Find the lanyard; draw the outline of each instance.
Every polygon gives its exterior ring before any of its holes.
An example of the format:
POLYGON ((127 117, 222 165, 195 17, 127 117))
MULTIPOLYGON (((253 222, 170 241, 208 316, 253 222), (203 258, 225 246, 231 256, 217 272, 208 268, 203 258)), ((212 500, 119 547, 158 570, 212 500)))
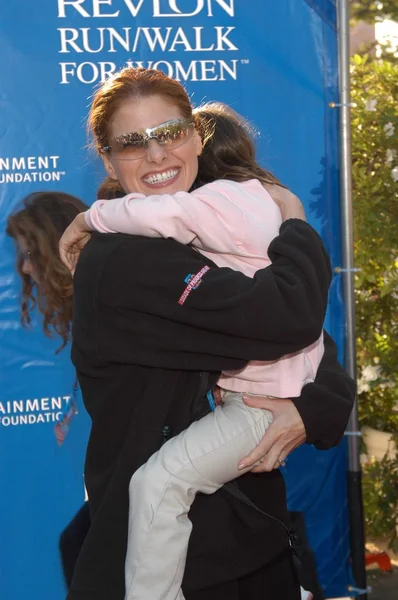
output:
POLYGON ((59 446, 62 445, 69 431, 71 423, 76 414, 78 414, 77 403, 77 394, 79 390, 79 384, 78 379, 76 374, 75 377, 70 398, 62 414, 54 429, 55 435, 59 446))
POLYGON ((206 395, 208 400, 211 411, 214 412, 214 411, 216 407, 216 401, 213 394, 213 390, 209 390, 206 395))

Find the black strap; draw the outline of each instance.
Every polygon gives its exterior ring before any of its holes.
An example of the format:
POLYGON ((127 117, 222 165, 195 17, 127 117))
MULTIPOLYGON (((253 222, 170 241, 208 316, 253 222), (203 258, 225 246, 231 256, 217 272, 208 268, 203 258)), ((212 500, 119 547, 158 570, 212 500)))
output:
POLYGON ((279 519, 272 515, 264 511, 257 506, 238 486, 237 482, 233 481, 228 483, 223 486, 226 491, 236 498, 252 508, 263 515, 277 523, 285 530, 288 535, 290 544, 292 547, 295 545, 290 543, 290 537, 294 538, 294 532, 284 523, 279 519))
POLYGON ((252 508, 267 518, 272 520, 280 525, 288 535, 289 545, 293 554, 293 561, 298 579, 300 580, 301 562, 297 548, 297 537, 294 531, 279 519, 261 509, 239 488, 237 482, 233 481, 228 483, 223 486, 223 489, 243 503, 252 508))

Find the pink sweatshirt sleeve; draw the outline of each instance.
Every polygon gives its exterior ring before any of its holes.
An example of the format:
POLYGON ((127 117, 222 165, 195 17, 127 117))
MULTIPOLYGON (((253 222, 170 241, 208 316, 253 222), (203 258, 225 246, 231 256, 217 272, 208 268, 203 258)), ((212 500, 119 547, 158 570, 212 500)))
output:
MULTIPOLYGON (((91 229, 105 233, 113 233, 117 232, 155 237, 172 238, 185 244, 193 243, 204 250, 219 252, 230 252, 235 244, 240 244, 241 238, 245 233, 245 213, 234 198, 226 195, 219 183, 204 186, 193 192, 179 192, 174 195, 159 195, 147 196, 133 193, 117 199, 96 201, 85 214, 86 221, 91 229)), ((233 189, 236 195, 239 188, 235 185, 233 189)))

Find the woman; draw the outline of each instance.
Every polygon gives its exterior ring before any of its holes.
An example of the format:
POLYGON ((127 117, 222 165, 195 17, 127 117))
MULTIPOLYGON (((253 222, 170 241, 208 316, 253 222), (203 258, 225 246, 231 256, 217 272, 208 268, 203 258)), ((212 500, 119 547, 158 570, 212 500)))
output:
MULTIPOLYGON (((60 335, 62 343, 57 352, 61 351, 70 339, 73 303, 73 282, 69 271, 62 262, 59 255, 59 241, 66 228, 81 211, 89 207, 72 195, 56 191, 43 191, 30 194, 23 201, 23 207, 8 218, 6 233, 17 243, 17 269, 22 281, 21 308, 21 322, 26 328, 31 322, 31 314, 37 304, 42 317, 42 328, 46 336, 60 335)), ((70 584, 75 563, 89 526, 89 517, 88 506, 84 505, 71 524, 61 536, 60 545, 62 564, 66 582, 70 584)))
MULTIPOLYGON (((305 383, 313 382, 323 354, 322 336, 314 345, 278 360, 249 363, 243 370, 222 373, 217 385, 222 389, 222 405, 167 442, 133 476, 129 486, 130 506, 128 549, 126 560, 126 586, 128 597, 154 600, 179 597, 191 527, 188 514, 197 493, 212 493, 251 468, 238 468, 238 461, 259 443, 272 420, 270 411, 248 407, 243 401, 243 395, 289 398, 299 396, 305 383), (158 581, 155 592, 153 581, 154 575, 158 581), (166 557, 163 550, 166 545, 169 550, 166 557)), ((281 223, 281 213, 264 186, 269 180, 268 174, 255 162, 255 151, 243 119, 226 105, 214 104, 201 106, 199 113, 201 139, 205 138, 203 130, 215 130, 201 155, 202 167, 211 154, 206 173, 213 174, 213 181, 191 192, 145 196, 135 193, 113 200, 99 200, 87 211, 76 218, 63 237, 63 245, 80 225, 83 239, 88 231, 120 232, 151 237, 172 238, 184 244, 189 244, 220 266, 229 266, 249 276, 270 264, 267 254, 270 241, 277 237, 281 223), (239 171, 231 175, 243 179, 237 182, 227 179, 229 157, 239 161, 239 171), (214 181, 223 172, 226 178, 214 181), (235 147, 242 152, 231 152, 231 146, 235 147), (228 145, 224 148, 224 135, 228 145)), ((77 257, 76 245, 81 245, 81 237, 69 242, 75 250, 71 257, 77 257)), ((129 157, 141 152, 135 136, 135 147, 129 149, 129 157)), ((283 464, 284 455, 278 457, 278 464, 283 464)))
MULTIPOLYGON (((83 252, 75 273, 75 301, 73 359, 78 372, 86 406, 93 420, 86 465, 86 480, 90 501, 92 525, 80 555, 69 598, 123 598, 123 568, 127 533, 128 483, 132 474, 159 447, 164 437, 178 433, 203 412, 203 397, 216 381, 219 370, 242 368, 248 359, 271 360, 313 342, 319 335, 326 305, 329 268, 319 239, 305 223, 288 220, 269 249, 274 265, 258 273, 254 281, 227 269, 219 269, 194 251, 171 240, 152 240, 130 236, 94 236, 83 252), (295 318, 296 304, 300 306, 300 319, 295 318), (273 314, 265 317, 267 303, 273 314), (184 305, 177 302, 184 295, 184 305)), ((240 499, 222 489, 213 495, 197 497, 190 514, 194 525, 183 587, 187 599, 234 598, 260 598, 267 592, 275 598, 296 598, 299 593, 291 563, 286 533, 282 524, 287 518, 282 477, 277 471, 265 474, 263 485, 251 473, 239 479, 240 499)), ((129 69, 123 71, 102 86, 95 96, 89 121, 109 175, 124 192, 137 191, 148 195, 159 188, 170 193, 190 189, 198 172, 198 158, 202 144, 196 130, 184 137, 178 129, 170 136, 168 122, 192 118, 192 108, 182 87, 159 72, 129 69), (155 133, 134 160, 123 149, 143 131, 155 133)), ((352 385, 346 378, 341 405, 329 406, 334 423, 324 424, 325 403, 320 400, 316 411, 305 392, 295 403, 305 421, 305 428, 292 401, 279 401, 278 409, 271 404, 275 418, 262 448, 270 447, 264 468, 274 468, 281 453, 305 440, 327 447, 337 442, 342 434, 352 402, 352 385)), ((330 365, 331 355, 327 351, 323 365, 330 365)))

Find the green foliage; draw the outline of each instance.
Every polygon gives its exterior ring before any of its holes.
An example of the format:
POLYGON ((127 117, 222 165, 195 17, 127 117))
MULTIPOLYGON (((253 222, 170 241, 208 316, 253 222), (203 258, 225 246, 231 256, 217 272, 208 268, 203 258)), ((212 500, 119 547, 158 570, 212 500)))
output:
POLYGON ((376 0, 352 0, 350 3, 351 18, 355 21, 365 21, 371 23, 388 19, 398 21, 398 5, 397 0, 384 0, 380 2, 376 0))
POLYGON ((392 459, 384 458, 381 462, 373 461, 364 466, 362 483, 365 502, 365 524, 367 536, 371 538, 382 538, 388 541, 390 547, 396 552, 398 552, 398 535, 397 531, 398 521, 398 458, 392 459))
MULTIPOLYGON (((355 55, 352 60, 351 74, 352 100, 357 105, 352 111, 353 198, 354 212, 354 243, 355 265, 362 270, 356 274, 356 306, 357 358, 359 382, 359 414, 360 422, 380 430, 398 433, 398 199, 398 136, 398 64, 390 61, 371 60, 366 56, 355 55)), ((363 494, 367 535, 374 538, 381 537, 388 539, 392 547, 397 547, 398 505, 398 458, 392 460, 385 458, 380 462, 372 462, 363 469, 363 494)))
POLYGON ((380 429, 398 432, 398 415, 393 411, 398 404, 398 182, 398 124, 398 65, 385 61, 371 61, 366 57, 355 55, 352 60, 351 78, 352 86, 352 100, 357 105, 352 112, 353 197, 354 211, 354 241, 355 263, 361 270, 356 276, 357 347, 359 379, 364 378, 369 367, 373 368, 375 379, 359 387, 359 402, 360 420, 364 424, 380 429))

